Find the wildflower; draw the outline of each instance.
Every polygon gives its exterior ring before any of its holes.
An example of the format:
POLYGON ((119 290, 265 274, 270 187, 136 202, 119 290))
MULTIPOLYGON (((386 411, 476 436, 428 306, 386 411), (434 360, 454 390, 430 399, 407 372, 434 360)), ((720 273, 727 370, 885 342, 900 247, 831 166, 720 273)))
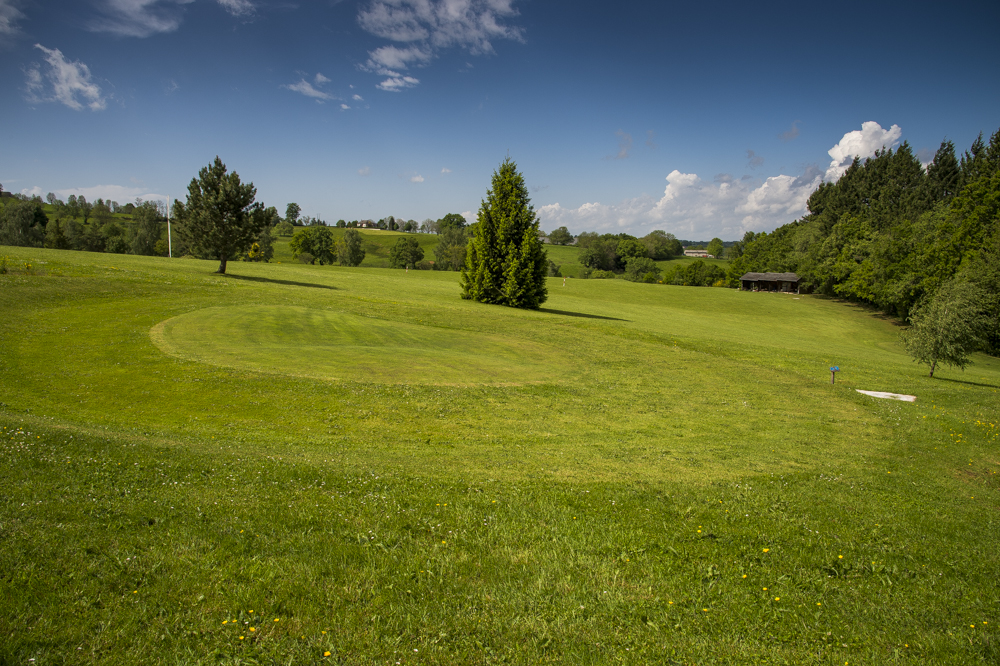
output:
POLYGON ((775 601, 780 601, 780 597, 775 597, 775 601))
POLYGON ((244 640, 245 636, 239 636, 239 640, 244 640))
POLYGON ((763 551, 765 553, 769 552, 769 549, 768 548, 764 548, 763 551))
POLYGON ((843 559, 843 555, 838 555, 838 559, 843 559))
POLYGON ((323 655, 325 657, 329 657, 331 653, 329 651, 325 651, 323 655))
POLYGON ((254 627, 250 627, 249 631, 251 632, 255 632, 255 628, 254 627))
POLYGON ((274 621, 275 622, 279 622, 279 618, 275 618, 274 621))

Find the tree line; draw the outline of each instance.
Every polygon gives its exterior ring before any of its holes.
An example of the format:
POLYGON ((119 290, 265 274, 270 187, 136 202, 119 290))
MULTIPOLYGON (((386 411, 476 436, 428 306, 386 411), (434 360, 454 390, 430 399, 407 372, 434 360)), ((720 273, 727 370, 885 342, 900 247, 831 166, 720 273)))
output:
POLYGON ((1000 129, 986 143, 982 135, 959 157, 952 141, 944 140, 926 169, 905 142, 896 149, 884 148, 866 160, 856 159, 836 183, 823 183, 808 199, 808 214, 769 233, 747 233, 734 251, 727 278, 735 285, 744 272, 796 272, 803 290, 864 303, 915 324, 935 314, 960 312, 959 318, 973 324, 971 335, 993 354, 1000 353, 1000 129))

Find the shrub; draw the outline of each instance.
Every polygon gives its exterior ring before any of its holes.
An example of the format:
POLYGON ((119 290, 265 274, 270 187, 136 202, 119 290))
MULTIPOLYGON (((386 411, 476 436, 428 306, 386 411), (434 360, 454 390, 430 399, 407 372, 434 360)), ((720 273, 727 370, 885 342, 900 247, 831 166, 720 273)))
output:
POLYGON ((299 262, 306 264, 314 264, 315 260, 314 256, 308 253, 303 252, 297 255, 296 257, 299 262))

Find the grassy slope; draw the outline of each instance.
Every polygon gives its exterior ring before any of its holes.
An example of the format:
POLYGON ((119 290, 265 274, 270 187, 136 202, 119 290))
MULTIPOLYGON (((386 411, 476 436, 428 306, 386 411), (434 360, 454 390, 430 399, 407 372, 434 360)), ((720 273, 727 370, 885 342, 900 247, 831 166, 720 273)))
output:
MULTIPOLYGON (((28 259, 34 269, 0 277, 0 498, 0 661, 116 663, 216 658, 224 663, 340 660, 347 663, 629 662, 716 662, 996 663, 997 641, 998 393, 1000 362, 982 357, 965 374, 945 371, 932 381, 897 348, 895 326, 860 309, 820 298, 598 281, 550 281, 550 299, 540 313, 488 307, 459 300, 456 274, 292 265, 233 264, 231 277, 212 276, 213 262, 2 248, 15 268, 28 259), (315 380, 301 375, 341 360, 370 337, 336 322, 370 320, 374 331, 398 328, 443 351, 488 338, 554 350, 533 361, 543 383, 463 386, 428 362, 405 384, 315 380), (153 344, 149 329, 175 316, 204 317, 203 308, 229 308, 240 337, 229 336, 223 320, 177 334, 172 357, 153 344), (854 387, 917 394, 917 404, 878 401, 858 395, 854 387), (279 310, 338 326, 335 346, 297 318, 271 316, 279 310), (236 346, 248 360, 212 366, 189 357, 218 361, 236 346), (834 387, 825 368, 843 368, 834 387)), ((383 354, 383 376, 412 372, 405 343, 383 354)))

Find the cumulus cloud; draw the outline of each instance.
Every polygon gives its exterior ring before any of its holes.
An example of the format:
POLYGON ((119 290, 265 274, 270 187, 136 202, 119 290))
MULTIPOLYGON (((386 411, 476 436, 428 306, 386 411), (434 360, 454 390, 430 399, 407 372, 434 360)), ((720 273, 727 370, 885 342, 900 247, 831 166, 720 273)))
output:
POLYGON ((59 49, 49 49, 36 43, 34 47, 43 52, 46 65, 44 73, 39 65, 33 65, 26 70, 28 101, 32 103, 59 102, 74 110, 81 110, 85 104, 93 111, 106 109, 106 101, 101 92, 99 85, 93 82, 88 66, 79 61, 73 62, 68 61, 59 49))
POLYGON ((359 94, 354 94, 353 96, 352 94, 352 99, 355 101, 363 101, 363 97, 359 94))
POLYGON ((424 177, 418 174, 410 178, 410 182, 417 183, 421 183, 425 181, 424 177))
POLYGON ((494 53, 493 41, 500 39, 523 40, 523 31, 520 27, 509 25, 503 22, 519 13, 513 6, 514 0, 373 0, 357 14, 360 26, 372 34, 390 41, 409 45, 404 47, 392 45, 384 46, 369 52, 369 57, 362 69, 388 77, 376 86, 384 90, 396 91, 417 85, 420 80, 400 73, 414 66, 426 66, 441 49, 452 47, 462 48, 475 55, 494 53))
MULTIPOLYGON (((183 19, 183 6, 189 4, 195 0, 101 0, 99 7, 100 16, 88 22, 86 27, 95 32, 110 32, 115 34, 142 38, 155 34, 172 32, 178 29, 183 19)), ((243 18, 252 17, 255 11, 255 5, 248 0, 216 0, 219 5, 234 17, 243 18)))
POLYGON ((5 40, 21 33, 18 23, 25 15, 20 11, 19 6, 20 3, 15 0, 0 0, 0 40, 5 40))
MULTIPOLYGON (((325 101, 334 99, 334 95, 318 89, 303 78, 299 82, 292 84, 282 85, 282 87, 314 99, 319 103, 323 103, 325 101)), ((328 83, 329 79, 318 73, 315 78, 316 84, 328 83)))
POLYGON ((875 151, 884 147, 891 148, 899 141, 903 130, 897 125, 893 124, 888 130, 884 129, 875 121, 863 122, 861 130, 856 130, 846 133, 840 141, 827 152, 832 159, 825 176, 827 181, 835 183, 850 165, 855 157, 867 158, 873 155, 875 151))
POLYGON ((747 230, 770 230, 806 213, 806 201, 821 181, 820 174, 813 169, 803 177, 777 176, 762 180, 738 181, 727 174, 720 174, 711 182, 705 182, 696 174, 673 170, 667 177, 663 194, 658 198, 643 196, 610 205, 593 202, 584 204, 577 208, 565 208, 557 203, 538 208, 538 216, 547 225, 566 226, 572 229, 615 233, 623 231, 642 236, 654 229, 661 229, 682 237, 719 237, 738 240, 747 230))

